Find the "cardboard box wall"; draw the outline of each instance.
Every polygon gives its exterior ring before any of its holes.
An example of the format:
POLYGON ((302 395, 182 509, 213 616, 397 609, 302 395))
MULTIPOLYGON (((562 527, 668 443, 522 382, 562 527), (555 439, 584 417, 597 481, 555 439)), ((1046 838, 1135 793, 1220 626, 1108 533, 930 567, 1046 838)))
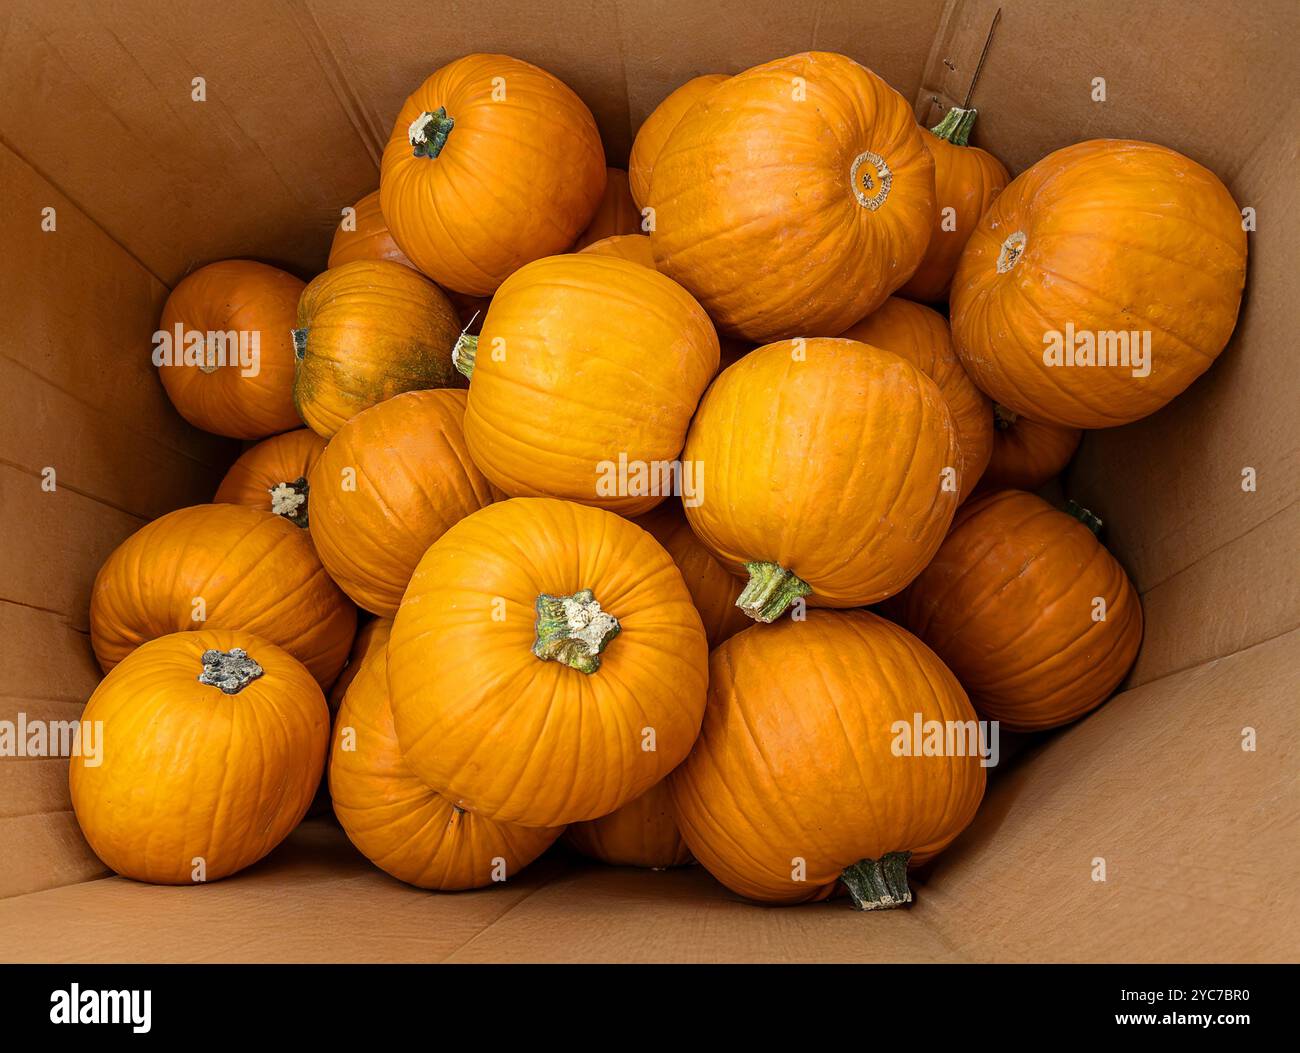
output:
POLYGON ((1018 172, 1055 148, 1092 136, 1146 138, 1181 150, 1219 174, 1241 206, 1255 208, 1246 301, 1235 338, 1210 373, 1165 411, 1129 427, 1088 434, 1064 487, 1107 521, 1109 543, 1143 594, 1147 637, 1126 691, 1077 726, 1030 741, 997 771, 975 825, 921 878, 915 909, 865 917, 836 904, 779 910, 744 904, 696 869, 659 873, 607 869, 550 856, 501 889, 441 897, 402 886, 366 864, 327 821, 309 821, 266 862, 237 878, 195 889, 152 888, 108 876, 83 841, 68 803, 65 760, 0 760, 0 957, 12 960, 1217 960, 1294 958, 1300 945, 1300 590, 1297 585, 1300 360, 1294 334, 1299 76, 1291 53, 1300 19, 1291 0, 1223 6, 1204 1, 912 0, 893 3, 665 2, 429 3, 242 0, 223 4, 13 2, 0 10, 0 497, 5 535, 0 552, 1 717, 75 718, 100 677, 88 644, 87 599, 97 566, 122 539, 158 514, 209 498, 235 446, 186 426, 167 402, 146 351, 169 288, 194 266, 227 256, 261 257, 309 278, 322 267, 340 209, 376 186, 378 156, 400 102, 432 69, 465 52, 502 50, 545 66, 574 87, 595 112, 612 164, 624 164, 634 130, 659 99, 686 78, 813 48, 845 52, 887 78, 930 124, 963 98, 997 6, 1003 11, 974 99, 981 112, 975 140, 1018 172), (192 78, 204 77, 207 102, 191 101, 192 78), (1257 751, 1240 748, 1244 727, 1257 729, 1257 751), (1106 102, 1092 101, 1094 77, 1106 78, 1106 102), (1258 489, 1243 491, 1242 468, 1255 468, 1258 489), (47 466, 58 472, 55 493, 40 487, 47 466), (1107 881, 1092 881, 1095 858, 1106 859, 1107 881), (55 209, 56 231, 41 230, 46 208, 55 209))

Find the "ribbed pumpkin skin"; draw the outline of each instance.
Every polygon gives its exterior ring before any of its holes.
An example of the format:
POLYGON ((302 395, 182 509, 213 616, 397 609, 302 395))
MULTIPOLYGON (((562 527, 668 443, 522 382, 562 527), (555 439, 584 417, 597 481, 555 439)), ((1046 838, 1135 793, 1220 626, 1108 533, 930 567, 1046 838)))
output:
POLYGON ((842 336, 891 351, 913 363, 937 384, 951 410, 959 452, 960 480, 960 499, 964 500, 974 487, 988 464, 993 442, 993 419, 991 403, 967 376, 953 348, 948 324, 942 315, 924 306, 892 296, 874 312, 844 332, 842 336))
POLYGON ((656 214, 651 243, 659 270, 683 284, 702 304, 723 332, 761 342, 796 336, 833 336, 874 309, 909 278, 924 256, 934 207, 933 162, 907 102, 879 78, 845 56, 812 51, 758 66, 715 87, 681 118, 655 163, 649 202, 656 214), (800 102, 792 96, 795 77, 806 78, 806 98, 800 102))
POLYGON ((300 428, 264 440, 243 453, 230 468, 217 489, 212 502, 238 504, 272 512, 272 501, 270 490, 282 484, 291 484, 300 478, 306 478, 325 447, 325 440, 307 428, 300 428))
POLYGON ((698 537, 738 575, 747 561, 774 561, 812 586, 811 605, 854 607, 875 602, 902 589, 925 566, 941 542, 957 506, 958 492, 942 489, 944 468, 956 466, 957 451, 951 413, 938 387, 915 366, 898 355, 847 339, 813 338, 804 343, 805 360, 796 362, 797 344, 788 340, 756 349, 721 374, 707 392, 691 427, 683 458, 704 463, 704 501, 684 511, 698 537))
POLYGON ((562 828, 538 829, 502 824, 456 809, 451 802, 423 784, 403 762, 389 703, 385 666, 388 622, 375 622, 374 650, 365 658, 342 703, 332 739, 329 768, 329 787, 336 817, 356 848, 377 866, 398 879, 418 887, 448 891, 492 886, 498 859, 503 860, 507 879, 542 853, 562 833, 562 828), (356 748, 343 748, 347 740, 356 748))
POLYGON ((454 308, 438 288, 408 267, 387 261, 357 261, 318 275, 304 291, 298 310, 298 329, 306 331, 305 352, 299 358, 293 396, 304 423, 328 440, 355 414, 405 391, 464 385, 452 364, 451 353, 460 332, 460 322, 454 308))
POLYGON ((414 269, 414 264, 407 258, 389 232, 380 207, 379 191, 375 190, 358 201, 354 207, 354 229, 349 231, 339 226, 336 230, 331 246, 327 267, 332 269, 354 261, 383 260, 400 264, 414 269))
POLYGON ((398 245, 423 273, 447 288, 477 296, 490 295, 511 273, 530 261, 567 250, 590 221, 600 201, 606 180, 605 154, 593 116, 578 96, 554 76, 528 63, 505 55, 471 54, 446 65, 429 77, 406 101, 398 115, 381 163, 381 201, 383 214, 398 245), (414 157, 408 129, 423 114, 443 108, 455 124, 437 157, 414 157), (494 77, 507 93, 504 100, 493 101, 494 77))
POLYGON ((259 439, 300 425, 293 403, 294 352, 291 334, 298 300, 305 284, 296 277, 269 265, 247 260, 229 260, 212 263, 186 276, 172 291, 161 314, 160 330, 173 334, 178 323, 188 332, 258 332, 258 375, 244 377, 239 366, 221 365, 209 372, 196 365, 164 365, 159 368, 160 378, 172 402, 186 421, 208 432, 241 439, 259 439))
POLYGON ((565 840, 583 854, 611 865, 644 867, 658 869, 692 863, 692 857, 676 826, 672 801, 666 781, 655 785, 652 789, 603 818, 571 825, 565 833, 565 840))
POLYGON ((406 761, 418 776, 460 806, 497 821, 544 827, 598 818, 644 793, 685 757, 698 732, 706 690, 707 641, 688 591, 669 555, 646 532, 612 513, 555 500, 521 499, 496 503, 462 521, 437 540, 418 566, 396 618, 388 654, 388 676, 396 726, 406 761), (622 631, 606 646, 599 668, 589 674, 533 656, 538 595, 567 596, 589 588, 604 610, 619 620, 622 631), (655 750, 643 749, 644 728, 654 728, 655 750))
POLYGON ((1081 430, 1037 423, 1024 417, 1016 417, 1014 421, 1005 421, 1005 413, 1001 420, 995 415, 993 443, 989 464, 980 480, 980 490, 1016 489, 1034 491, 1062 472, 1078 447, 1082 436, 1081 430))
POLYGON ((1207 169, 1167 148, 1129 140, 1092 140, 1054 152, 1017 177, 995 201, 968 242, 952 284, 951 313, 955 347, 973 381, 998 403, 1039 422, 1084 429, 1123 425, 1159 410, 1202 374, 1226 345, 1236 321, 1245 276, 1246 238, 1239 210, 1223 184, 1207 169), (1045 332, 1064 332, 1068 322, 1076 333, 1151 331, 1150 376, 1136 377, 1123 366, 1058 366, 1045 364, 1045 332), (998 262, 1005 242, 1019 233, 1025 240, 1019 256, 998 262))
POLYGON ((343 698, 352 681, 356 677, 367 657, 376 650, 383 654, 391 631, 392 618, 373 618, 360 626, 356 634, 347 663, 332 686, 327 696, 327 702, 332 715, 336 715, 342 703, 343 698))
POLYGON ((728 570, 696 536, 686 519, 680 500, 667 500, 650 512, 633 521, 652 534, 675 561, 704 625, 710 649, 753 622, 735 605, 743 586, 741 581, 728 570))
POLYGON ((599 205, 591 221, 573 246, 573 251, 580 251, 592 243, 612 236, 637 234, 641 232, 642 216, 628 188, 628 177, 625 171, 612 167, 607 169, 606 186, 599 205))
POLYGON ((689 758, 668 779, 680 829, 693 854, 719 881, 742 896, 770 903, 796 903, 828 897, 845 867, 892 852, 911 851, 913 865, 923 863, 945 847, 971 822, 984 792, 985 774, 977 756, 894 756, 895 721, 973 721, 977 718, 958 682, 928 648, 906 631, 865 611, 809 611, 807 619, 751 628, 727 640, 711 655, 709 699, 701 735, 689 758), (806 861, 805 881, 791 879, 797 857, 806 861))
POLYGON ((328 740, 329 716, 321 689, 306 669, 286 652, 251 633, 207 629, 173 634, 144 643, 111 671, 90 697, 81 719, 103 722, 103 763, 88 767, 78 755, 71 759, 69 781, 73 807, 88 842, 105 865, 128 878, 162 884, 192 884, 196 857, 204 859, 203 881, 218 880, 251 865, 276 847, 304 816, 321 777, 328 740), (205 649, 228 651, 242 647, 264 670, 234 695, 198 681, 205 649))
POLYGON ((728 78, 726 74, 707 74, 689 80, 665 97, 647 117, 636 134, 630 153, 628 172, 629 186, 632 198, 639 205, 647 205, 653 167, 669 136, 685 114, 699 99, 728 78))
POLYGON ((1009 172, 1001 162, 984 150, 969 145, 959 146, 923 128, 923 139, 934 160, 936 193, 930 240, 924 258, 914 274, 900 290, 901 295, 927 302, 939 302, 946 299, 962 251, 983 215, 1010 180, 1009 172), (943 211, 951 207, 955 213, 955 229, 943 230, 943 211))
POLYGON ((404 393, 360 413, 339 430, 318 462, 310 480, 313 508, 311 531, 318 555, 335 582, 360 606, 382 616, 394 616, 413 571, 431 543, 455 523, 495 500, 492 487, 471 461, 462 431, 466 394, 459 390, 442 389, 404 393))
POLYGON ((718 365, 718 338, 705 312, 678 284, 652 270, 628 261, 585 252, 538 260, 510 276, 494 298, 479 338, 464 429, 474 462, 495 485, 511 496, 551 496, 595 505, 628 515, 641 514, 660 502, 662 494, 598 493, 597 482, 610 477, 600 466, 618 463, 619 455, 648 464, 678 458, 692 414, 718 365))
POLYGON ((654 269, 654 260, 648 235, 640 234, 611 235, 592 242, 577 250, 583 253, 608 256, 624 259, 654 269))
POLYGON ((144 526, 118 546, 101 567, 93 587, 90 606, 91 643, 101 666, 107 673, 141 644, 158 637, 187 630, 226 629, 253 634, 281 647, 303 663, 322 686, 329 687, 345 663, 355 630, 356 610, 328 576, 315 553, 307 533, 281 517, 237 504, 209 504, 175 510, 144 526), (206 621, 194 621, 195 599, 204 600, 206 621))
POLYGON ((1139 598, 1121 567, 1082 523, 1030 493, 1001 491, 975 499, 962 509, 941 549, 903 598, 902 621, 932 647, 962 681, 980 714, 1014 731, 1041 731, 1075 720, 1105 701, 1120 683, 1138 654, 1143 622, 1139 598), (1093 621, 1094 597, 1106 600, 1106 620, 1093 621))

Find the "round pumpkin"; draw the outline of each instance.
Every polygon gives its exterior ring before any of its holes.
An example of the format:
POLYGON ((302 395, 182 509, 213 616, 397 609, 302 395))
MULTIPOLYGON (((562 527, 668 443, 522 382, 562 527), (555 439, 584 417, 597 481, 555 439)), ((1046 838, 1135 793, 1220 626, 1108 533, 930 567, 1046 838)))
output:
POLYGON ((654 165, 648 206, 653 210, 652 247, 658 269, 690 290, 723 332, 761 342, 796 336, 830 336, 872 311, 913 274, 924 254, 934 208, 934 165, 908 103, 881 79, 843 55, 813 51, 757 66, 713 88, 689 110, 673 130, 654 165))
POLYGON ((82 714, 82 720, 100 725, 103 750, 96 763, 82 754, 71 757, 69 783, 72 804, 83 833, 98 857, 115 872, 136 880, 164 884, 188 884, 221 879, 251 865, 275 848, 304 816, 320 780, 328 741, 329 716, 321 689, 304 666, 284 650, 249 632, 204 629, 171 634, 144 643, 115 667, 94 691, 82 714))
POLYGON ((659 869, 690 864, 692 857, 677 828, 669 790, 666 781, 657 784, 644 794, 604 817, 570 826, 565 833, 565 841, 583 854, 611 865, 659 869))
POLYGON ((322 568, 308 534, 278 515, 235 504, 209 504, 175 510, 144 526, 119 545, 102 566, 93 585, 90 606, 91 646, 106 673, 147 640, 185 630, 226 629, 255 634, 281 647, 303 663, 323 686, 331 684, 344 664, 355 631, 356 611, 322 568))
POLYGON ((947 322, 940 314, 924 306, 892 296, 874 312, 844 332, 842 336, 896 353, 914 364, 937 384, 948 405, 956 431, 961 501, 972 491, 988 464, 993 442, 993 424, 991 403, 968 377, 954 351, 947 322))
POLYGON ((391 630, 392 618, 372 618, 359 626, 346 665, 333 684, 327 696, 327 702, 332 716, 337 714, 345 694, 352 681, 357 675, 367 657, 375 652, 384 653, 391 630))
POLYGON ((552 496, 595 505, 629 515, 642 514, 689 480, 673 478, 672 464, 681 451, 690 419, 719 362, 717 334, 704 311, 679 285, 655 271, 626 260, 580 252, 536 261, 512 274, 495 296, 478 339, 464 338, 458 348, 458 366, 472 377, 465 421, 465 435, 474 461, 490 481, 510 496, 552 496))
POLYGON ((463 432, 466 393, 458 390, 444 389, 406 392, 356 415, 335 434, 310 476, 314 496, 311 534, 321 561, 336 583, 360 606, 382 616, 394 616, 413 571, 429 546, 453 524, 495 500, 492 488, 470 459, 463 432))
POLYGON ((742 590, 742 582, 726 568, 697 537, 687 521, 680 500, 669 500, 633 521, 653 535, 676 563, 704 625, 710 650, 752 622, 735 604, 742 590))
POLYGON ((1233 197, 1213 173, 1174 151, 1148 143, 1125 140, 1093 140, 1055 151, 1016 178, 987 211, 963 252, 950 293, 954 346, 975 383, 998 403, 1036 421, 1070 428, 1100 428, 1130 423, 1160 409, 1205 371, 1226 345, 1236 322, 1246 270, 1246 235, 1233 197))
POLYGON ((309 519, 309 509, 307 476, 325 447, 325 441, 309 429, 300 428, 264 440, 243 453, 228 470, 213 498, 213 502, 245 505, 282 516, 298 527, 307 527, 309 519))
POLYGON ((452 364, 451 353, 461 329, 457 314, 441 290, 409 268, 389 261, 358 261, 321 273, 304 290, 298 309, 298 326, 293 333, 298 361, 293 396, 304 423, 328 440, 344 423, 363 410, 405 391, 464 385, 452 364))
POLYGON ((326 267, 332 269, 351 262, 369 260, 385 260, 413 268, 414 266, 397 245, 388 229, 381 210, 379 190, 375 190, 361 198, 354 206, 349 225, 350 229, 341 222, 334 235, 326 267))
POLYGON ((698 732, 706 688, 707 641, 683 579, 667 553, 641 528, 607 511, 550 499, 515 499, 491 505, 459 522, 430 547, 411 580, 394 625, 388 651, 388 677, 396 727, 405 760, 419 778, 464 809, 500 821, 547 828, 604 816, 647 791, 685 757, 698 732))
POLYGON ((404 103, 382 157, 380 193, 383 214, 398 245, 422 272, 444 287, 473 295, 490 295, 514 271, 532 260, 567 250, 589 223, 600 202, 606 179, 605 154, 593 116, 578 96, 554 76, 526 62, 503 55, 471 54, 448 64, 430 76, 404 103))
POLYGON ((998 405, 994 405, 994 423, 993 446, 989 463, 980 481, 980 490, 1018 489, 1034 491, 1060 474, 1073 456, 1081 440, 1082 431, 1034 422, 998 405))
POLYGON ((485 887, 507 879, 538 856, 561 834, 563 828, 530 828, 496 822, 463 810, 419 781, 403 761, 389 702, 385 663, 389 622, 375 621, 370 652, 346 692, 335 725, 329 763, 329 788, 335 814, 353 845, 375 865, 400 880, 419 887, 449 891, 485 887))
POLYGON ((905 868, 927 861, 948 845, 972 820, 986 785, 975 713, 956 678, 930 650, 904 629, 864 611, 810 611, 806 621, 788 620, 769 628, 751 628, 729 639, 711 654, 709 698, 700 737, 690 756, 669 779, 679 828, 695 858, 729 889, 754 900, 787 904, 827 898, 842 879, 860 910, 889 907, 910 901, 905 868), (935 726, 955 745, 938 753, 923 748, 935 726))
POLYGON ((1009 490, 980 496, 963 507, 940 551, 904 596, 901 620, 931 646, 959 677, 981 715, 1012 731, 1038 731, 1073 721, 1106 701, 1135 661, 1143 632, 1140 600, 1122 568, 1093 535, 1100 522, 1081 510, 1082 520, 1053 508, 1036 495, 1009 490))
POLYGON ((155 341, 154 358, 165 390, 177 410, 190 424, 215 434, 242 439, 258 439, 300 426, 293 402, 294 350, 291 333, 303 282, 282 270, 250 260, 227 260, 207 265, 188 275, 170 292, 159 325, 166 342, 155 341))
POLYGON ((737 604, 751 618, 770 623, 803 596, 813 606, 854 607, 874 603, 902 589, 929 561, 943 539, 958 502, 957 449, 951 413, 938 387, 917 367, 900 356, 856 341, 826 338, 778 342, 757 349, 723 372, 709 389, 692 424, 682 459, 703 468, 703 501, 686 505, 685 513, 699 539, 735 573, 749 577, 737 604))
POLYGON ((592 242, 577 250, 583 253, 617 257, 654 269, 654 260, 648 235, 635 234, 613 235, 592 242))
POLYGON ((637 234, 641 232, 642 217, 629 191, 627 172, 613 167, 607 169, 606 187, 600 203, 590 222, 573 246, 573 251, 579 251, 596 241, 613 236, 637 234))
POLYGON ((651 178, 654 165, 669 136, 685 114, 699 99, 728 78, 726 74, 707 74, 691 79, 673 91, 659 103, 641 125, 634 139, 629 158, 628 176, 630 193, 635 203, 642 206, 648 203, 651 178))
POLYGON ((956 267, 964 248, 980 219, 1010 180, 1009 172, 992 154, 968 144, 977 110, 954 107, 937 126, 923 132, 923 139, 935 162, 935 209, 928 248, 920 266, 900 291, 902 295, 928 302, 946 301, 956 267))

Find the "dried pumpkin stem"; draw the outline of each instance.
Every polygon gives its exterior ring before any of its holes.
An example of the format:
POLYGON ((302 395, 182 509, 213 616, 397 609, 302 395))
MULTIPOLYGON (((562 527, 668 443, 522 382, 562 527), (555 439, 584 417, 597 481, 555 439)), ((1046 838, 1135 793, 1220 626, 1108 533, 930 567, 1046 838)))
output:
POLYGON ((300 362, 304 359, 307 349, 308 329, 304 327, 302 328, 293 328, 291 332, 294 348, 295 361, 300 362))
POLYGON ((435 111, 424 111, 412 122, 408 129, 408 137, 414 157, 437 158, 444 146, 454 126, 454 119, 447 115, 445 107, 440 107, 435 111))
POLYGON ((790 571, 773 562, 749 562, 744 565, 749 575, 749 581, 735 603, 748 617, 764 623, 770 623, 783 614, 793 602, 811 593, 811 586, 790 571))
POLYGON ((197 678, 200 683, 216 687, 226 694, 236 695, 253 680, 263 675, 264 669, 241 648, 233 648, 228 652, 212 649, 204 651, 201 657, 202 671, 197 678))
POLYGON ((897 908, 911 903, 913 897, 907 882, 907 866, 911 852, 892 852, 884 855, 878 860, 864 859, 844 869, 840 878, 851 896, 854 909, 866 911, 897 908))
POLYGON ((968 144, 978 111, 974 108, 966 109, 959 107, 952 107, 941 121, 930 129, 933 134, 957 146, 964 146, 968 144))
POLYGON ((452 362, 456 369, 468 379, 472 379, 476 361, 476 354, 479 337, 462 331, 452 350, 452 362))
POLYGON ((539 595, 536 602, 535 642, 531 652, 542 660, 557 661, 586 674, 593 674, 601 664, 601 653, 621 630, 620 624, 613 616, 602 610, 591 589, 583 589, 569 596, 539 595))
POLYGON ((1084 508, 1073 500, 1068 500, 1065 511, 1080 521, 1092 531, 1094 535, 1099 537, 1104 524, 1102 520, 1088 509, 1084 508))
POLYGON ((1014 426, 1018 420, 1018 415, 1013 411, 995 402, 993 406, 995 428, 996 427, 1002 430, 1006 430, 1014 426))
POLYGON ((267 490, 271 497, 271 513, 281 516, 301 528, 309 527, 308 514, 308 502, 309 486, 305 477, 299 477, 292 481, 284 481, 267 490))

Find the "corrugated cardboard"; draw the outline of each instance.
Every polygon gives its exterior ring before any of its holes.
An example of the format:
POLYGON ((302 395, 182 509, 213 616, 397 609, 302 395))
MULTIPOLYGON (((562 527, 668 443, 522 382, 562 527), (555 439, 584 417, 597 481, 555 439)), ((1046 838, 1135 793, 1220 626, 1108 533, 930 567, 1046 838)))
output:
POLYGON ((125 2, 106 7, 21 0, 0 16, 0 387, 7 395, 0 431, 0 629, 6 673, 0 715, 75 716, 99 677, 85 637, 89 584, 107 552, 150 517, 209 497, 235 446, 189 428, 169 406, 147 356, 167 288, 195 266, 225 256, 262 257, 308 277, 320 270, 340 209, 377 185, 377 159, 401 99, 438 65, 468 50, 503 50, 546 66, 574 86, 595 112, 611 163, 623 164, 636 126, 661 97, 683 80, 814 47, 847 52, 895 84, 928 124, 967 95, 997 9, 1002 12, 971 101, 981 110, 975 138, 1017 172, 1053 149, 1090 136, 1144 137, 1179 149, 1218 172, 1241 205, 1255 208, 1247 296, 1236 336, 1215 367, 1166 410, 1134 425, 1088 435, 1063 487, 1106 519, 1108 542, 1142 591, 1148 631, 1129 689, 1073 728, 1010 743, 975 825, 919 879, 914 909, 864 918, 838 902, 779 910, 743 903, 696 868, 657 874, 597 867, 557 851, 501 889, 443 896, 406 888, 364 863, 329 820, 311 820, 265 862, 228 881, 193 889, 156 888, 106 876, 75 827, 60 760, 0 760, 0 958, 12 960, 709 961, 1277 960, 1300 947, 1300 717, 1300 591, 1297 587, 1300 359, 1293 338, 1300 74, 1290 54, 1300 16, 1287 0, 1224 10, 1211 2, 1100 0, 1083 7, 1060 0, 928 0, 900 4, 721 2, 389 3, 379 15, 342 0, 184 5, 125 2), (203 77, 208 101, 191 101, 193 78, 203 77), (57 231, 40 229, 44 208, 56 209, 57 231), (1242 750, 1244 728, 1256 729, 1258 749, 1242 750), (1257 490, 1241 489, 1245 467, 1256 469, 1257 490), (1106 102, 1092 99, 1096 77, 1106 78, 1106 102), (51 466, 59 488, 40 489, 51 466))

